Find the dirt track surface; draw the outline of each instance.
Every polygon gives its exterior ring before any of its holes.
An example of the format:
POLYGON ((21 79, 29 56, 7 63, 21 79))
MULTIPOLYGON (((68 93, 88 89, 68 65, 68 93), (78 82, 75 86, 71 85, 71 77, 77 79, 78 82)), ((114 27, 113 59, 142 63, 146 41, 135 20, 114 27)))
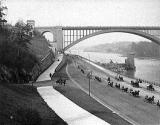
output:
MULTIPOLYGON (((98 117, 104 120, 112 125, 131 125, 131 124, 120 117, 104 106, 99 103, 83 91, 74 83, 73 84, 72 80, 67 80, 67 84, 65 86, 61 85, 53 84, 53 87, 65 96, 78 105, 84 109, 88 111, 98 117)), ((81 77, 83 77, 83 76, 79 77, 80 73, 79 75, 76 75, 76 72, 78 71, 74 71, 71 73, 75 74, 74 78, 81 80, 81 77)), ((65 67, 58 73, 65 73, 66 71, 66 67, 65 67)), ((55 81, 56 81, 57 78, 56 77, 52 79, 55 81)), ((74 68, 73 70, 75 70, 74 68)))
MULTIPOLYGON (((113 109, 121 115, 135 122, 135 124, 146 125, 159 125, 160 123, 160 108, 153 104, 146 103, 142 97, 137 98, 132 96, 128 93, 125 93, 120 90, 119 90, 114 87, 114 88, 107 86, 107 84, 105 81, 101 82, 100 82, 93 80, 91 82, 91 93, 104 103, 113 109)), ((86 74, 84 74, 78 69, 73 65, 69 65, 68 67, 68 71, 73 80, 80 85, 83 89, 87 91, 88 89, 88 79, 86 78, 86 74)), ((84 68, 86 69, 90 69, 95 73, 101 76, 102 75, 107 75, 105 74, 95 67, 91 66, 87 63, 84 66, 84 62, 82 62, 78 60, 79 61, 78 64, 83 64, 84 68)))

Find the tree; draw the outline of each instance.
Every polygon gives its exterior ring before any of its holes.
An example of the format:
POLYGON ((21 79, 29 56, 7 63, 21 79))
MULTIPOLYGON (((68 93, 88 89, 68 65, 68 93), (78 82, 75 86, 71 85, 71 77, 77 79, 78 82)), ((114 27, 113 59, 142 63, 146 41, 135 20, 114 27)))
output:
POLYGON ((31 44, 30 41, 32 37, 29 35, 30 30, 31 32, 31 27, 23 22, 24 21, 20 20, 15 24, 13 35, 12 33, 13 36, 12 37, 13 42, 15 43, 20 47, 25 48, 23 49, 28 49, 28 44, 31 44))
POLYGON ((2 0, 0 2, 0 28, 3 29, 1 28, 5 25, 3 24, 7 22, 8 21, 4 19, 4 17, 6 14, 5 15, 4 10, 7 10, 7 7, 5 6, 3 6, 3 4, 2 0))
MULTIPOLYGON (((0 65, 3 67, 7 67, 5 72, 1 73, 6 75, 4 76, 7 78, 9 78, 15 82, 19 82, 17 83, 24 81, 25 78, 26 80, 27 74, 29 74, 34 66, 34 65, 38 63, 38 58, 34 54, 30 52, 28 45, 29 44, 31 44, 30 41, 32 38, 29 34, 31 28, 28 24, 27 26, 23 21, 19 21, 14 25, 16 26, 5 25, 5 29, 4 27, 2 28, 4 33, 1 32, 0 35, 0 65), (5 36, 5 38, 1 39, 5 36), (10 75, 11 74, 13 75, 10 75)), ((1 78, 1 74, 0 72, 0 76, 1 78)), ((0 68, 1 70, 1 66, 0 68)))

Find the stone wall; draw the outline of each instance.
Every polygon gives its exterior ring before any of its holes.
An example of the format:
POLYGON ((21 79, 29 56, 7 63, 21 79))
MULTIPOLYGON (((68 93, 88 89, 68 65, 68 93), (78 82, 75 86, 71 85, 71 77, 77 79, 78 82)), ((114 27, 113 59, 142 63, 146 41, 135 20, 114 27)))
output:
POLYGON ((67 59, 67 57, 64 53, 63 56, 62 60, 58 66, 56 67, 55 72, 59 71, 66 63, 67 59))
POLYGON ((55 60, 55 58, 54 54, 52 50, 50 50, 46 56, 40 61, 40 64, 36 64, 32 70, 32 80, 35 81, 38 77, 38 76, 44 72, 55 60))

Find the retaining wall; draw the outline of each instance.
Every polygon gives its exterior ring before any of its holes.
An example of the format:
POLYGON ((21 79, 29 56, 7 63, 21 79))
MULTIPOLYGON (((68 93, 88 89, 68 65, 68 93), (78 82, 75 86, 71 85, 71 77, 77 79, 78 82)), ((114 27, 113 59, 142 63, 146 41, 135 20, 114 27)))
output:
POLYGON ((46 56, 40 61, 40 64, 36 64, 32 70, 32 80, 35 81, 41 73, 42 73, 55 61, 55 57, 53 52, 51 49, 46 56))
POLYGON ((59 71, 67 62, 67 55, 64 54, 62 60, 58 66, 56 67, 55 72, 59 71))

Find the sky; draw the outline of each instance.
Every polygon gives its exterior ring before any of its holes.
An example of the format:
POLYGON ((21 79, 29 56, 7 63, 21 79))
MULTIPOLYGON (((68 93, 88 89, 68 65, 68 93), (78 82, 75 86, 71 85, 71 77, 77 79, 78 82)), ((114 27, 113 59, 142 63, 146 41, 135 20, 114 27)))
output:
MULTIPOLYGON (((37 26, 93 26, 160 26, 160 0, 6 0, 5 3, 8 8, 7 17, 8 22, 12 24, 19 20, 25 20, 31 19, 35 20, 37 26)), ((136 40, 146 40, 140 37, 135 37, 135 35, 129 35, 123 34, 118 36, 113 33, 112 35, 105 35, 106 39, 100 40, 98 41, 114 41, 119 40, 119 37, 125 36, 124 40, 130 38, 132 41, 132 38, 136 40), (108 37, 111 40, 107 40, 108 37)))

